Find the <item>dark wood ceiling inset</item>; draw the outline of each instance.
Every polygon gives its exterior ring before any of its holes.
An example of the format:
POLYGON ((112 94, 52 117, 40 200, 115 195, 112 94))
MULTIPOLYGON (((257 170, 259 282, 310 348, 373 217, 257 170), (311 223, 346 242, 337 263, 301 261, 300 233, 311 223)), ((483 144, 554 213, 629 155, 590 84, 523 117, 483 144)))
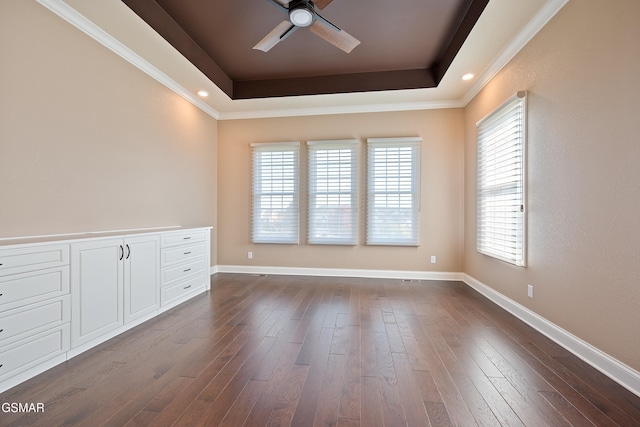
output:
POLYGON ((202 0, 121 0, 145 21, 232 99, 241 99, 423 88, 437 86, 485 8, 489 0, 393 0, 334 0, 321 14, 358 38, 362 43, 348 55, 302 28, 267 53, 253 50, 253 46, 286 16, 265 0, 218 1, 202 0))
POLYGON ((420 70, 404 70, 381 72, 359 73, 339 75, 263 80, 241 81, 234 81, 234 99, 246 99, 285 96, 291 96, 325 94, 361 92, 388 90, 413 89, 436 86, 430 71, 424 69, 420 70))

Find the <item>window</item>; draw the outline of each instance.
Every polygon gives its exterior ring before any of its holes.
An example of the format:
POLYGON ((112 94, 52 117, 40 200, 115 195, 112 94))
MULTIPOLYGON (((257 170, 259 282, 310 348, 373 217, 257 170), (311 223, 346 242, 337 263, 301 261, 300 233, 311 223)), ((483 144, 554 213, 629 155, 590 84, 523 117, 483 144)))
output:
POLYGON ((308 221, 308 242, 312 244, 338 244, 353 245, 357 244, 357 154, 358 140, 349 140, 347 141, 308 141, 309 170, 308 221))
POLYGON ((299 239, 299 198, 298 191, 299 143, 265 143, 261 144, 252 144, 252 243, 282 243, 297 244, 299 239))
POLYGON ((415 246, 419 245, 420 178, 420 138, 376 138, 367 140, 368 162, 367 228, 367 235, 366 240, 368 245, 400 245, 415 246))
POLYGON ((517 94, 477 124, 478 132, 477 155, 477 251, 519 266, 525 266, 525 221, 524 204, 526 112, 526 91, 517 94))

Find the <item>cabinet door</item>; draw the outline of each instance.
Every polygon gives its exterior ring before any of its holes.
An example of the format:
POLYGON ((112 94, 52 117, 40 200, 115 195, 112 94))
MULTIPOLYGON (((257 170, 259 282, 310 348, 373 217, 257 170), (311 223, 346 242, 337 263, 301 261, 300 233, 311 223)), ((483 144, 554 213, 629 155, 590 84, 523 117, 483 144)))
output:
POLYGON ((160 237, 156 235, 143 235, 145 236, 129 237, 125 240, 124 276, 124 322, 126 323, 156 311, 160 305, 160 268, 159 264, 160 258, 160 237))
POLYGON ((123 308, 122 304, 123 292, 124 243, 122 239, 106 239, 100 240, 72 243, 71 249, 72 341, 72 347, 77 347, 123 325, 123 308))

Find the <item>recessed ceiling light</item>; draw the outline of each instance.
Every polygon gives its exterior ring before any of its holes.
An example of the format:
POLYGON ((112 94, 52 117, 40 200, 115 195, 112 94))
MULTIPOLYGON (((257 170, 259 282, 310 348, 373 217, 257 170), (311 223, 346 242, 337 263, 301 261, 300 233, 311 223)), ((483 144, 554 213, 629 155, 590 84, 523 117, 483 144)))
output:
POLYGON ((197 93, 200 97, 206 97, 208 96, 208 92, 205 90, 198 90, 197 93))
POLYGON ((468 81, 466 80, 471 80, 474 76, 474 74, 472 73, 467 73, 462 76, 462 77, 463 80, 468 81))

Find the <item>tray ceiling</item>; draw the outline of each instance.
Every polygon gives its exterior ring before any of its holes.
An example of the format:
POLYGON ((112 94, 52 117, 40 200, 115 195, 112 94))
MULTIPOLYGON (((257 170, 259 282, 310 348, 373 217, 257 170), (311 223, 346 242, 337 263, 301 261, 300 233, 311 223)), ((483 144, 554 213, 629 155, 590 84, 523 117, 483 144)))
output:
MULTIPOLYGON (((241 31, 231 24, 229 32, 218 37, 222 49, 247 55, 259 54, 253 60, 262 62, 257 65, 232 67, 224 60, 211 56, 190 36, 165 12, 159 16, 173 23, 174 37, 187 43, 168 42, 151 24, 143 19, 121 0, 86 1, 82 0, 36 0, 41 4, 206 113, 219 120, 251 118, 416 110, 439 108, 457 108, 465 106, 536 33, 566 4, 568 0, 528 0, 524 2, 509 0, 489 0, 468 34, 456 30, 457 40, 450 45, 462 45, 457 49, 450 50, 447 60, 434 60, 442 51, 424 44, 423 28, 412 30, 409 43, 395 44, 384 54, 373 55, 370 64, 392 58, 395 65, 400 63, 398 50, 413 52, 402 66, 387 70, 378 66, 362 73, 363 60, 344 65, 347 74, 333 74, 337 68, 329 69, 328 55, 334 57, 335 66, 356 54, 365 55, 368 45, 378 43, 376 52, 382 52, 385 43, 369 42, 358 28, 372 10, 360 11, 361 18, 349 23, 338 11, 362 0, 334 0, 320 13, 362 41, 349 55, 320 39, 301 30, 266 54, 251 49, 269 31, 286 17, 266 0, 248 0, 242 3, 210 0, 208 7, 229 7, 217 3, 230 3, 242 8, 258 8, 264 12, 260 29, 250 26, 241 31), (361 85, 379 83, 377 76, 394 75, 397 82, 406 84, 412 72, 424 79, 426 69, 435 86, 404 89, 380 86, 368 88, 361 85), (260 97, 234 97, 234 87, 256 83, 260 97), (346 87, 344 92, 332 87, 324 94, 316 89, 322 84, 336 85, 336 81, 346 87), (303 44, 305 39, 312 47, 287 55, 298 43, 303 44), (283 96, 282 87, 288 90, 297 89, 296 96, 283 96), (470 72, 476 76, 464 82, 460 76, 470 72), (208 98, 196 94, 201 90, 209 92, 208 98), (305 69, 315 62, 319 68, 305 69), (269 90, 276 90, 276 94, 264 94, 269 90)), ((370 35, 390 41, 393 34, 404 29, 402 18, 390 19, 401 14, 397 11, 364 26, 378 29, 370 35)), ((480 7, 480 3, 465 3, 461 0, 440 1, 424 0, 415 4, 434 3, 451 12, 465 6, 480 7)), ((159 3, 143 0, 142 6, 163 10, 159 3)), ((183 14, 182 5, 194 5, 203 0, 183 0, 178 7, 183 14)), ((201 20, 210 23, 217 19, 202 12, 201 20)), ((461 20, 460 13, 449 16, 451 30, 456 17, 461 20)), ((397 0, 394 5, 407 4, 412 0, 397 0)), ((168 2, 177 0, 158 0, 169 10, 168 2)), ((419 19, 426 27, 428 13, 419 19)), ((377 0, 369 0, 367 4, 377 4, 377 0)), ((212 23, 207 31, 215 32, 212 23)))
POLYGON ((427 88, 437 86, 490 0, 333 0, 320 14, 362 42, 350 53, 346 53, 310 32, 308 28, 300 28, 268 52, 252 49, 255 44, 288 16, 267 0, 221 1, 199 0, 121 0, 228 95, 232 99, 238 99, 427 88))

